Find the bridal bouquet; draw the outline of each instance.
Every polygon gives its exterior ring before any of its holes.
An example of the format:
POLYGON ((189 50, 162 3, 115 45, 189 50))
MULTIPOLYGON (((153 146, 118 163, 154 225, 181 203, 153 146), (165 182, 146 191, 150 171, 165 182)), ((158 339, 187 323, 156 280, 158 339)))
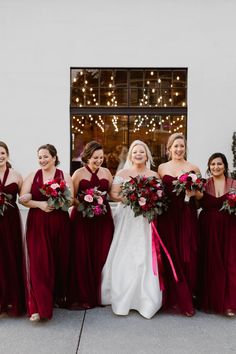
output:
POLYGON ((227 194, 226 196, 226 200, 224 201, 221 209, 219 210, 224 210, 228 212, 230 214, 236 215, 236 191, 235 189, 231 189, 227 194))
POLYGON ((149 177, 141 176, 133 177, 128 181, 124 182, 121 187, 121 193, 124 198, 124 204, 130 206, 134 213, 134 217, 141 215, 147 218, 150 223, 158 215, 162 214, 167 208, 167 204, 163 189, 162 181, 154 176, 149 177))
POLYGON ((105 191, 101 191, 97 188, 99 187, 94 187, 81 192, 78 197, 79 203, 78 207, 78 211, 82 212, 83 217, 93 218, 93 217, 102 215, 106 213, 107 211, 106 204, 105 206, 104 201, 106 197, 107 192, 105 191))
POLYGON ((8 207, 9 206, 14 207, 11 203, 12 196, 11 194, 7 194, 3 192, 0 192, 0 215, 3 216, 4 214, 4 213, 8 207))
MULTIPOLYGON (((193 191, 198 191, 203 192, 205 188, 206 180, 207 179, 202 178, 201 174, 198 174, 193 171, 191 171, 183 174, 178 177, 177 180, 173 181, 174 188, 172 192, 176 192, 176 195, 178 195, 182 192, 186 192, 186 190, 193 191)), ((185 197, 184 202, 189 202, 190 197, 186 194, 185 193, 185 197)))
POLYGON ((71 205, 71 193, 69 188, 65 181, 61 179, 57 178, 55 178, 44 183, 40 189, 40 192, 48 198, 47 202, 49 206, 53 206, 56 209, 60 209, 64 211, 68 211, 68 210, 71 205))

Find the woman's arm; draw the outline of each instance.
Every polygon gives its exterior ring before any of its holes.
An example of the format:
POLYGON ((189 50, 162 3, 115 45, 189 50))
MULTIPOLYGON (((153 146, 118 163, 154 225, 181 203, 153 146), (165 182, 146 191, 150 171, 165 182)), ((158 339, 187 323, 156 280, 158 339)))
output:
POLYGON ((64 174, 64 176, 66 183, 70 190, 71 194, 71 205, 73 204, 74 200, 74 187, 73 183, 72 178, 69 174, 63 172, 64 174))
POLYGON ((81 175, 80 170, 76 170, 73 174, 72 176, 73 192, 73 200, 72 204, 75 206, 78 206, 79 202, 77 198, 78 191, 79 187, 79 184, 81 179, 81 175))
POLYGON ((25 201, 25 198, 20 198, 28 194, 29 195, 30 194, 33 181, 33 180, 35 173, 31 173, 24 181, 21 188, 19 202, 26 207, 31 208, 38 208, 44 211, 45 212, 50 212, 55 209, 54 208, 49 206, 48 205, 47 201, 38 201, 30 199, 31 200, 25 201))
POLYGON ((110 196, 113 201, 118 202, 122 202, 123 200, 123 198, 121 194, 121 184, 112 184, 112 186, 110 192, 110 196))

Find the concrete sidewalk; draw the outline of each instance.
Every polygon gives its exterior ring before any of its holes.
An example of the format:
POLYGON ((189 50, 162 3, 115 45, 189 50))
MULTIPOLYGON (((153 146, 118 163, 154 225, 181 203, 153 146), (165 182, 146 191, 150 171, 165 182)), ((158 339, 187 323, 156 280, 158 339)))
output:
POLYGON ((25 316, 18 319, 5 317, 0 319, 0 354, 77 354, 147 354, 151 353, 170 354, 219 354, 236 353, 236 319, 230 319, 222 316, 208 315, 198 312, 192 319, 181 316, 159 313, 150 320, 143 319, 136 311, 131 311, 129 315, 123 317, 114 315, 109 307, 83 311, 72 311, 55 309, 53 319, 49 321, 32 324, 25 316))
MULTIPOLYGON (((0 317, 0 354, 127 354, 221 354, 236 353, 236 318, 230 318, 214 315, 209 315, 199 312, 192 318, 162 313, 158 313, 150 320, 145 319, 135 311, 131 311, 128 316, 117 316, 113 314, 110 306, 102 308, 97 308, 85 311, 74 311, 55 309, 52 320, 38 323, 31 323, 27 317, 18 318, 0 317)), ((24 224, 25 222, 27 211, 23 209, 22 214, 24 224)))

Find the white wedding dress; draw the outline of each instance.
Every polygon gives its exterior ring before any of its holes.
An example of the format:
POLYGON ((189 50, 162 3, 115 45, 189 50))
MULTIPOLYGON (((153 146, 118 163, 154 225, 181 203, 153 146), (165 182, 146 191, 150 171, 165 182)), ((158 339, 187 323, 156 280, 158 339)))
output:
POLYGON ((144 317, 149 319, 159 310, 162 304, 162 293, 160 289, 158 274, 154 275, 152 264, 152 235, 151 226, 146 218, 142 216, 134 217, 134 213, 129 206, 119 203, 114 214, 114 218, 115 230, 110 250, 102 272, 102 305, 111 305, 113 312, 118 315, 127 315, 130 310, 136 310, 144 317))

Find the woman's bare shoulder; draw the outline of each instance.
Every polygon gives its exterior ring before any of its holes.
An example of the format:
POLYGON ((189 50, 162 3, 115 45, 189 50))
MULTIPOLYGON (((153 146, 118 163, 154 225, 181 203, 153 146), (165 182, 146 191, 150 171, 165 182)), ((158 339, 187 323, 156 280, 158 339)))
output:
POLYGON ((188 169, 189 171, 193 171, 197 173, 201 172, 200 171, 199 167, 196 165, 189 162, 188 163, 188 169))
POLYGON ((86 174, 86 168, 84 167, 80 167, 80 168, 75 170, 72 176, 73 177, 79 177, 79 176, 84 174, 85 172, 86 174))

